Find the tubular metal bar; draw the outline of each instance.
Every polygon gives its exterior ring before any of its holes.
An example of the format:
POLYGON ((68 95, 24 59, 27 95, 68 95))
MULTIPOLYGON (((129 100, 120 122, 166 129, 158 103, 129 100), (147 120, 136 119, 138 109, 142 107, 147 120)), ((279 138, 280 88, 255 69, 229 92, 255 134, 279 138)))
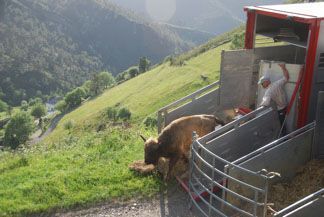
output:
POLYGON ((298 135, 308 131, 308 130, 313 129, 314 129, 315 125, 315 122, 313 122, 301 128, 296 130, 291 133, 264 146, 242 157, 232 162, 234 164, 239 164, 261 153, 262 153, 270 148, 271 148, 282 143, 283 142, 293 138, 298 135))
MULTIPOLYGON (((248 174, 258 177, 262 176, 264 178, 268 178, 265 175, 257 173, 242 167, 226 160, 216 155, 212 152, 207 149, 201 144, 200 143, 198 139, 196 142, 197 145, 198 143, 199 148, 201 148, 207 153, 213 157, 214 157, 220 161, 226 164, 227 164, 232 167, 236 168, 241 171, 246 172, 248 174)), ((210 164, 203 159, 202 158, 193 147, 192 149, 194 154, 196 154, 207 166, 212 167, 210 164)))
POLYGON ((283 216, 296 209, 300 207, 313 200, 322 196, 324 196, 324 188, 304 198, 289 206, 280 211, 274 215, 278 217, 283 216))
POLYGON ((264 203, 263 216, 266 216, 267 212, 267 207, 268 195, 269 183, 269 179, 266 179, 265 182, 266 182, 265 184, 265 188, 264 203))
POLYGON ((236 128, 243 124, 240 123, 244 121, 249 121, 250 119, 255 117, 258 114, 262 112, 268 111, 272 111, 274 109, 265 107, 261 107, 249 113, 238 119, 233 121, 230 123, 225 125, 215 131, 208 134, 198 140, 201 143, 207 144, 205 143, 210 142, 214 139, 227 131, 232 130, 230 129, 236 128))
MULTIPOLYGON (((194 193, 197 195, 199 195, 199 197, 206 205, 211 207, 211 209, 220 215, 224 217, 228 217, 227 216, 218 210, 214 207, 209 205, 207 201, 202 197, 201 197, 199 193, 195 187, 190 180, 189 184, 190 184, 192 188, 194 193)), ((191 193, 189 194, 192 200, 198 209, 207 217, 209 216, 200 208, 200 207, 193 197, 191 193)))
MULTIPOLYGON (((225 200, 222 199, 214 195, 213 192, 212 192, 202 184, 196 176, 192 177, 197 181, 204 190, 209 193, 212 198, 214 198, 223 204, 224 204, 235 210, 248 216, 254 216, 251 213, 247 212, 246 211, 239 208, 231 204, 225 200)), ((201 196, 198 197, 202 198, 201 196)))
MULTIPOLYGON (((253 186, 246 183, 237 179, 232 177, 216 168, 211 165, 200 156, 198 154, 194 149, 193 153, 207 166, 214 171, 222 176, 232 180, 238 183, 254 190, 255 191, 259 191, 260 193, 264 193, 264 190, 253 186)), ((267 177, 260 174, 254 173, 258 175, 258 177, 261 177, 266 179, 267 177)), ((205 174, 208 178, 209 176, 206 175, 206 174, 199 169, 204 176, 205 174)), ((196 165, 197 164, 193 162, 193 164, 195 167, 199 167, 196 165)))
MULTIPOLYGON (((212 170, 212 180, 215 180, 215 172, 216 171, 212 170)), ((210 187, 211 191, 210 189, 210 192, 213 192, 214 186, 215 186, 213 182, 212 183, 210 187)), ((210 197, 210 205, 212 205, 213 201, 213 197, 210 197)), ((211 165, 215 165, 215 158, 213 158, 213 164, 211 165)), ((211 211, 209 207, 209 216, 211 214, 210 211, 211 211)), ((201 182, 197 180, 199 183, 201 182)))
MULTIPOLYGON (((217 182, 213 180, 202 171, 199 168, 194 162, 193 164, 195 168, 196 168, 198 172, 211 182, 223 190, 224 190, 240 198, 241 199, 246 201, 254 205, 255 201, 249 198, 243 196, 225 187, 217 182)), ((261 203, 257 203, 258 206, 262 206, 265 204, 261 203)), ((255 188, 254 186, 248 185, 252 187, 255 188)), ((246 183, 242 182, 243 183, 247 185, 246 183)), ((230 177, 233 179, 236 179, 234 178, 230 177)), ((255 190, 253 191, 257 191, 259 190, 255 190)), ((240 182, 242 181, 237 180, 240 182)), ((260 193, 265 193, 263 192, 262 192, 260 193)), ((261 191, 263 191, 262 189, 261 191)))

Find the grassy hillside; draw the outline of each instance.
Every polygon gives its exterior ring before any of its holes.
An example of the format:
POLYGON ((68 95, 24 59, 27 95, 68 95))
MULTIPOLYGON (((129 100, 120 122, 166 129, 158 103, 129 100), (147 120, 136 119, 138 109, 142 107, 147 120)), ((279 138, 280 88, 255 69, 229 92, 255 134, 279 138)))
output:
POLYGON ((156 134, 156 129, 145 129, 141 124, 142 120, 147 116, 156 112, 159 108, 208 84, 219 79, 220 54, 222 49, 227 49, 229 45, 225 44, 219 47, 210 50, 186 61, 183 66, 170 66, 169 62, 163 64, 146 73, 139 76, 111 89, 95 99, 84 103, 81 107, 66 115, 60 122, 57 128, 46 140, 43 144, 39 144, 33 147, 23 149, 18 152, 0 152, 0 216, 24 216, 35 213, 52 211, 91 204, 102 201, 119 201, 136 197, 149 197, 156 194, 162 186, 159 178, 155 175, 143 177, 128 170, 128 164, 137 159, 143 159, 143 143, 139 136, 140 132, 147 136, 156 134), (118 104, 129 107, 133 115, 130 127, 116 126, 111 126, 99 132, 95 131, 101 123, 108 122, 103 113, 106 107, 118 104), (64 129, 64 124, 68 121, 74 123, 72 129, 68 130, 64 129), (208 77, 208 81, 204 82, 199 78, 202 74, 208 77))
POLYGON ((213 81, 218 80, 219 72, 220 54, 221 50, 227 48, 227 44, 202 54, 186 62, 184 66, 180 67, 175 66, 171 66, 167 63, 161 65, 148 72, 120 85, 115 87, 101 95, 97 99, 84 103, 84 105, 67 115, 63 118, 55 131, 49 136, 49 141, 56 141, 59 135, 66 133, 63 126, 65 121, 72 120, 76 123, 76 131, 73 133, 83 132, 82 126, 88 126, 92 124, 98 123, 99 114, 105 110, 108 106, 113 106, 118 103, 128 107, 134 115, 135 122, 143 120, 145 116, 149 115, 165 105, 202 87, 213 81), (208 81, 204 82, 201 80, 200 75, 208 76, 208 81))

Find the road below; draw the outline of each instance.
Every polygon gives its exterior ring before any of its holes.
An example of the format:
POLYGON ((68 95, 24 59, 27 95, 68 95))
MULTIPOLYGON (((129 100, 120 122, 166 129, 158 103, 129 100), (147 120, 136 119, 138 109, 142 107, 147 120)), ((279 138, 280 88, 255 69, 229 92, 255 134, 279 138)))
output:
POLYGON ((169 187, 166 191, 162 192, 155 198, 148 201, 138 201, 134 200, 124 204, 105 204, 86 209, 79 210, 62 213, 57 213, 53 216, 58 217, 123 217, 187 217, 201 217, 201 216, 196 209, 189 210, 189 198, 188 194, 181 189, 178 185, 174 185, 169 187))

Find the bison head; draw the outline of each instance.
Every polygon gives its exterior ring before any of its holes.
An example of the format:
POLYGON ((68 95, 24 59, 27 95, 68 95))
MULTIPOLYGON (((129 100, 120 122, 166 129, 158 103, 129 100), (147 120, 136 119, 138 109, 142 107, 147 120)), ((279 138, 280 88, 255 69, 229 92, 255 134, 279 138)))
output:
POLYGON ((152 164, 156 165, 158 161, 159 156, 158 152, 159 144, 157 140, 157 139, 152 138, 146 139, 145 138, 141 136, 145 143, 144 149, 145 155, 145 163, 148 164, 152 164))

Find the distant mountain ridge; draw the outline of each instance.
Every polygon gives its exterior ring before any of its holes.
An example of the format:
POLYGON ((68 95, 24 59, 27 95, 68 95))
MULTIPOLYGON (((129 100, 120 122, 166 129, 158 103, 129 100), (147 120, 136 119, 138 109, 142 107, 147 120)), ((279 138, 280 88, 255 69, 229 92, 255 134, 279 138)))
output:
POLYGON ((139 57, 147 56, 154 64, 168 55, 182 52, 188 49, 194 40, 186 41, 181 38, 177 32, 165 25, 152 23, 129 11, 120 8, 104 0, 0 0, 0 98, 13 105, 20 104, 20 100, 55 92, 67 91, 92 77, 94 73, 107 69, 115 74, 138 62, 139 57))
MULTIPOLYGON (((170 20, 164 22, 180 26, 189 27, 199 30, 209 32, 213 34, 219 34, 230 30, 240 25, 245 22, 245 15, 243 11, 243 7, 249 5, 281 4, 284 0, 229 0, 226 1, 222 0, 174 0, 176 3, 176 10, 173 16, 170 20)), ((109 0, 116 4, 134 11, 152 19, 154 19, 150 14, 146 6, 147 0, 109 0)), ((164 0, 153 0, 156 2, 164 0)), ((156 19, 154 21, 162 21, 156 19)))

